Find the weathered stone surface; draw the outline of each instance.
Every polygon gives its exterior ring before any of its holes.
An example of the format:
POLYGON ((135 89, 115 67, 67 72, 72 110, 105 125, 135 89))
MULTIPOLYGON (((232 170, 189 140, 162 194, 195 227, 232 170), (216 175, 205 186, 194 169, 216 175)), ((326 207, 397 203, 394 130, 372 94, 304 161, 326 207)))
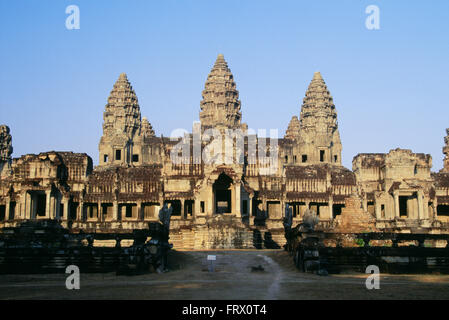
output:
POLYGON ((316 72, 306 92, 301 109, 300 118, 293 116, 290 122, 284 138, 280 143, 281 147, 280 153, 284 163, 298 165, 331 164, 337 166, 341 166, 341 153, 342 147, 338 130, 337 115, 333 99, 320 73, 316 72))
POLYGON ((335 228, 333 228, 333 232, 356 233, 376 232, 379 231, 375 226, 376 219, 362 208, 361 202, 357 194, 353 194, 352 196, 345 199, 345 206, 342 210, 340 215, 335 218, 335 228))
POLYGON ((284 138, 287 139, 293 140, 299 138, 300 127, 300 123, 298 118, 297 116, 293 116, 289 124, 284 138))
POLYGON ((301 154, 307 155, 307 163, 327 162, 328 163, 341 164, 341 151, 342 147, 338 129, 337 114, 333 99, 320 73, 316 72, 309 86, 304 98, 300 116, 300 129, 299 144, 303 145, 301 154))
POLYGON ((0 161, 8 161, 11 159, 11 155, 13 151, 12 142, 12 138, 10 134, 10 130, 8 126, 4 125, 0 125, 0 161))
POLYGON ((103 135, 99 143, 100 159, 100 166, 134 165, 153 164, 156 157, 157 160, 161 150, 161 142, 156 142, 157 146, 154 151, 155 157, 151 157, 149 150, 153 151, 153 149, 155 133, 151 125, 146 117, 141 118, 140 108, 137 97, 125 73, 121 73, 111 92, 104 112, 103 135))
POLYGON ((205 84, 205 88, 202 93, 203 99, 201 102, 200 120, 203 129, 212 128, 216 128, 223 127, 236 129, 246 127, 241 122, 242 115, 240 111, 241 103, 239 99, 239 95, 233 75, 226 62, 223 55, 219 54, 205 84))
POLYGON ((435 180, 431 177, 432 158, 429 154, 414 153, 410 150, 395 149, 386 154, 360 154, 353 158, 353 167, 364 208, 380 221, 388 221, 395 220, 394 224, 401 223, 404 227, 408 224, 412 225, 414 221, 428 221, 435 218, 434 204, 435 198, 435 180), (396 220, 404 220, 399 222, 396 220))
POLYGON ((151 125, 145 116, 144 118, 143 116, 142 121, 142 126, 141 130, 142 136, 147 137, 151 137, 155 136, 155 133, 151 125))

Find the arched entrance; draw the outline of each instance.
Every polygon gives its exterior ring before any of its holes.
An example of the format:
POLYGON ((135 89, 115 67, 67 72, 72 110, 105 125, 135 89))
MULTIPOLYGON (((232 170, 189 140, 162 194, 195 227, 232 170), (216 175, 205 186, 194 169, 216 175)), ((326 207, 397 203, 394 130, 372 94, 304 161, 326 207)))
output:
POLYGON ((214 203, 214 211, 216 214, 231 213, 232 211, 232 186, 233 180, 229 176, 224 173, 221 173, 213 185, 214 203))

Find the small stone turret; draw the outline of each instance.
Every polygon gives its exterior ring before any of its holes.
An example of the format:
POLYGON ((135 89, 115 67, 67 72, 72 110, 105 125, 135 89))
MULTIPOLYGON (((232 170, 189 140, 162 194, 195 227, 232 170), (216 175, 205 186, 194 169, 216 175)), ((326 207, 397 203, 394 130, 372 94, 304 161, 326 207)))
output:
POLYGON ((232 129, 245 128, 246 126, 241 124, 241 118, 242 116, 240 111, 241 103, 239 99, 239 95, 234 78, 222 54, 219 54, 205 84, 205 88, 202 93, 203 99, 201 102, 200 121, 203 129, 224 127, 232 129))
POLYGON ((297 116, 293 116, 289 124, 284 138, 287 139, 293 140, 299 138, 300 124, 298 117, 297 116))
POLYGON ((446 131, 446 137, 444 138, 445 144, 445 145, 443 148, 443 154, 445 154, 445 157, 443 161, 444 168, 443 166, 442 172, 449 172, 449 128, 447 128, 446 131))
POLYGON ((146 117, 143 117, 142 120, 141 135, 145 137, 155 136, 155 132, 152 127, 152 126, 149 122, 146 117))

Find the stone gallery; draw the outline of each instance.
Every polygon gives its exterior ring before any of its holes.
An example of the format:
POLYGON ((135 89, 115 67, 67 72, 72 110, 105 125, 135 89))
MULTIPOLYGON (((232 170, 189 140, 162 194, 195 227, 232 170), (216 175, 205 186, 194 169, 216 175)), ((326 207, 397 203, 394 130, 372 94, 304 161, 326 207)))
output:
POLYGON ((207 78, 200 105, 200 123, 188 134, 178 138, 158 136, 147 118, 141 116, 137 97, 126 75, 122 73, 114 85, 104 110, 103 133, 99 143, 99 165, 95 167, 87 154, 52 151, 25 155, 11 160, 12 142, 10 130, 6 125, 0 126, 0 228, 14 226, 25 220, 54 219, 73 232, 127 232, 148 227, 148 222, 158 221, 158 212, 166 203, 173 210, 170 228, 170 239, 175 248, 190 249, 229 248, 253 248, 255 234, 279 248, 285 243, 283 221, 286 209, 291 210, 294 225, 300 223, 305 213, 313 211, 319 218, 319 228, 328 232, 335 230, 354 232, 373 230, 407 233, 449 233, 449 128, 444 141, 444 169, 431 173, 432 161, 431 155, 399 149, 380 154, 359 154, 354 157, 352 171, 341 165, 342 144, 339 136, 336 107, 321 74, 316 71, 305 95, 299 116, 293 115, 283 138, 269 139, 255 135, 242 121, 241 104, 235 81, 224 57, 220 54, 207 78), (220 139, 220 135, 225 136, 231 134, 231 139, 220 139), (213 156, 204 158, 205 149, 213 156))

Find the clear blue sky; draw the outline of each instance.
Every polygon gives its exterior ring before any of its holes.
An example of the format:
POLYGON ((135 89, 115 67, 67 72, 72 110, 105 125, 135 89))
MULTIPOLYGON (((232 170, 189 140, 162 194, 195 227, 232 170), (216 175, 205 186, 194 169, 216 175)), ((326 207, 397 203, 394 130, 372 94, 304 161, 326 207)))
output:
POLYGON ((142 114, 148 118, 158 134, 168 136, 173 129, 184 128, 191 131, 193 121, 199 118, 201 94, 205 81, 218 53, 223 53, 235 77, 241 100, 243 120, 251 128, 278 128, 283 135, 292 116, 299 114, 303 97, 314 71, 321 71, 336 104, 343 149, 343 164, 351 169, 352 158, 358 153, 385 152, 397 147, 432 154, 435 172, 442 167, 442 149, 445 130, 449 125, 449 1, 381 1, 377 0, 281 1, 204 0, 180 1, 20 0, 11 1, 1 0, 0 5, 0 122, 10 126, 13 137, 14 156, 53 150, 87 152, 98 164, 98 143, 102 133, 103 111, 113 85, 121 72, 126 72, 138 96, 142 114), (370 3, 380 7, 380 30, 365 29, 365 9, 370 3), (80 7, 80 30, 67 30, 65 9, 70 3, 80 7))

